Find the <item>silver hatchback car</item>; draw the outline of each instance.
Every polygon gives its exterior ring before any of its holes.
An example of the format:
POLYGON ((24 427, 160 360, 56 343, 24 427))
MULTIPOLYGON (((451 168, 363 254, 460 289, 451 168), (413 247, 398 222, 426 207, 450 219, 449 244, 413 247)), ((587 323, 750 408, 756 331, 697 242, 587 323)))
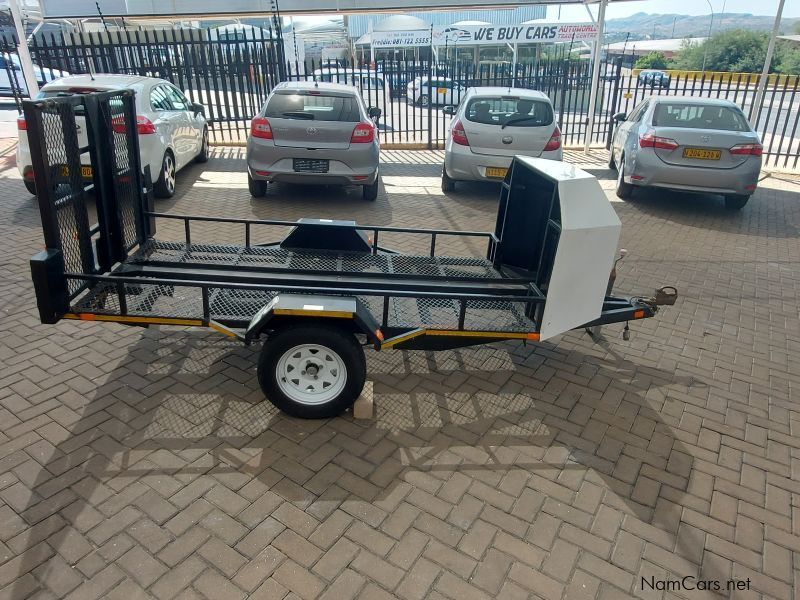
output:
POLYGON ((378 173, 380 148, 376 123, 381 111, 376 108, 367 109, 358 89, 352 86, 321 82, 282 82, 274 88, 263 108, 252 120, 247 145, 248 182, 251 195, 258 198, 265 195, 268 182, 280 182, 300 184, 362 185, 364 199, 372 201, 377 198, 379 183, 378 173))
POLYGON ((623 199, 629 199, 636 187, 658 187, 690 192, 720 194, 724 196, 726 207, 735 210, 743 208, 756 188, 761 167, 762 147, 757 133, 753 130, 740 108, 730 101, 719 99, 659 96, 645 99, 628 115, 621 113, 613 116, 617 124, 613 137, 609 166, 617 171, 616 194, 623 199))
POLYGON ((561 133, 556 121, 552 105, 548 97, 543 92, 515 88, 480 87, 468 89, 458 108, 448 108, 443 112, 455 115, 447 135, 441 187, 444 192, 451 191, 457 181, 500 181, 505 177, 514 156, 518 154, 560 161, 562 157, 561 133))

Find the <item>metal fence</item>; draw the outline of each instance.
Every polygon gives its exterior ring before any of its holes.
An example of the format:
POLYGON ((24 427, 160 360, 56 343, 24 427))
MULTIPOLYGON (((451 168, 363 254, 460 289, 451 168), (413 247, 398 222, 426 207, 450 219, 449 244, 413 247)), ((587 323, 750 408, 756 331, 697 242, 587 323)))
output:
MULTIPOLYGON (((457 103, 468 86, 494 86, 540 90, 551 99, 566 146, 584 145, 587 136, 591 72, 591 63, 555 55, 523 64, 421 61, 413 62, 380 61, 371 65, 341 64, 331 61, 282 62, 279 42, 270 30, 254 29, 232 39, 216 36, 209 30, 127 31, 51 36, 31 40, 29 45, 40 83, 68 73, 115 73, 162 77, 184 90, 191 101, 203 104, 211 124, 212 142, 240 142, 246 140, 250 118, 260 110, 274 85, 283 80, 317 80, 338 82, 358 86, 367 104, 382 109, 379 127, 383 143, 410 144, 426 148, 442 147, 451 118, 443 107, 457 103)), ((652 94, 726 98, 740 105, 763 139, 765 164, 795 170, 800 160, 800 97, 797 77, 771 76, 761 108, 753 106, 756 83, 751 75, 677 74, 665 88, 622 67, 622 56, 600 66, 601 77, 590 144, 608 145, 613 131, 612 116, 617 112, 628 112, 643 98, 652 94)), ((10 82, 8 92, 18 99, 26 95, 13 40, 0 40, 3 67, 10 82)))

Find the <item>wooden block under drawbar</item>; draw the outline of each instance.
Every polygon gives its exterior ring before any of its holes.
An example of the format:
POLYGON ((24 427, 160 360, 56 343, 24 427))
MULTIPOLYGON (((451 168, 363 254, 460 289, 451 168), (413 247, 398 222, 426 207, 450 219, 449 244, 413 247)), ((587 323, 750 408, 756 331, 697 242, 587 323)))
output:
POLYGON ((353 416, 357 419, 369 419, 373 418, 374 409, 373 394, 373 382, 367 380, 361 393, 353 405, 353 416))

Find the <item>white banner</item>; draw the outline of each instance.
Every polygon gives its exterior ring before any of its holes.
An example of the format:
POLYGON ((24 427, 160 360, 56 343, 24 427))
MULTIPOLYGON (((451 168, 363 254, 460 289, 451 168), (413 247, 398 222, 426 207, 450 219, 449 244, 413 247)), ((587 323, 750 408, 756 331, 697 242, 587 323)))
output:
POLYGON ((474 25, 458 27, 452 26, 434 33, 434 45, 488 45, 545 43, 550 42, 587 41, 595 39, 597 34, 597 28, 595 24, 589 23, 536 23, 538 24, 503 26, 486 26, 474 25))
POLYGON ((375 48, 401 48, 405 46, 429 46, 431 43, 431 30, 417 30, 415 31, 406 31, 372 32, 372 46, 375 48))
MULTIPOLYGON (((501 26, 488 26, 472 25, 457 27, 453 26, 433 31, 433 46, 453 45, 485 45, 524 44, 578 41, 590 41, 596 39, 597 27, 593 23, 538 23, 527 25, 501 26)), ((427 46, 431 45, 430 30, 372 32, 372 47, 377 48, 400 48, 406 46, 427 46)))

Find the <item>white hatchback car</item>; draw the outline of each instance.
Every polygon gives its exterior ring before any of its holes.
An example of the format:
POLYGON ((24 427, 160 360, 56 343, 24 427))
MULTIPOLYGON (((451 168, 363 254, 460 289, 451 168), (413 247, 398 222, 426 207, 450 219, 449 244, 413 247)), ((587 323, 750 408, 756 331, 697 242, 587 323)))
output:
MULTIPOLYGON (((135 93, 141 162, 143 167, 149 165, 154 184, 155 195, 162 198, 174 196, 177 171, 193 161, 204 162, 208 159, 208 128, 203 106, 191 103, 174 85, 163 79, 135 76, 98 74, 70 76, 49 83, 42 88, 37 98, 44 98, 67 94, 74 94, 125 89, 132 89, 135 93)), ((23 116, 18 121, 19 143, 17 149, 17 165, 29 192, 35 194, 32 164, 27 136, 27 126, 23 116)), ((86 128, 81 126, 78 135, 81 146, 87 145, 86 128)), ((89 157, 87 153, 81 158, 85 165, 89 165, 89 157)), ((91 178, 91 169, 84 169, 84 177, 91 178)), ((78 124, 82 125, 83 117, 77 117, 78 124)))
POLYGON ((444 112, 454 115, 448 133, 445 149, 445 161, 442 174, 442 191, 452 191, 456 181, 472 181, 503 180, 515 154, 561 161, 562 157, 561 132, 556 122, 552 105, 548 97, 543 92, 504 87, 482 87, 468 89, 460 105, 456 108, 445 108, 444 112))
POLYGON ((430 78, 425 77, 417 77, 407 85, 407 100, 413 103, 425 107, 429 105, 454 105, 459 103, 466 90, 465 87, 449 78, 434 76, 430 78))

